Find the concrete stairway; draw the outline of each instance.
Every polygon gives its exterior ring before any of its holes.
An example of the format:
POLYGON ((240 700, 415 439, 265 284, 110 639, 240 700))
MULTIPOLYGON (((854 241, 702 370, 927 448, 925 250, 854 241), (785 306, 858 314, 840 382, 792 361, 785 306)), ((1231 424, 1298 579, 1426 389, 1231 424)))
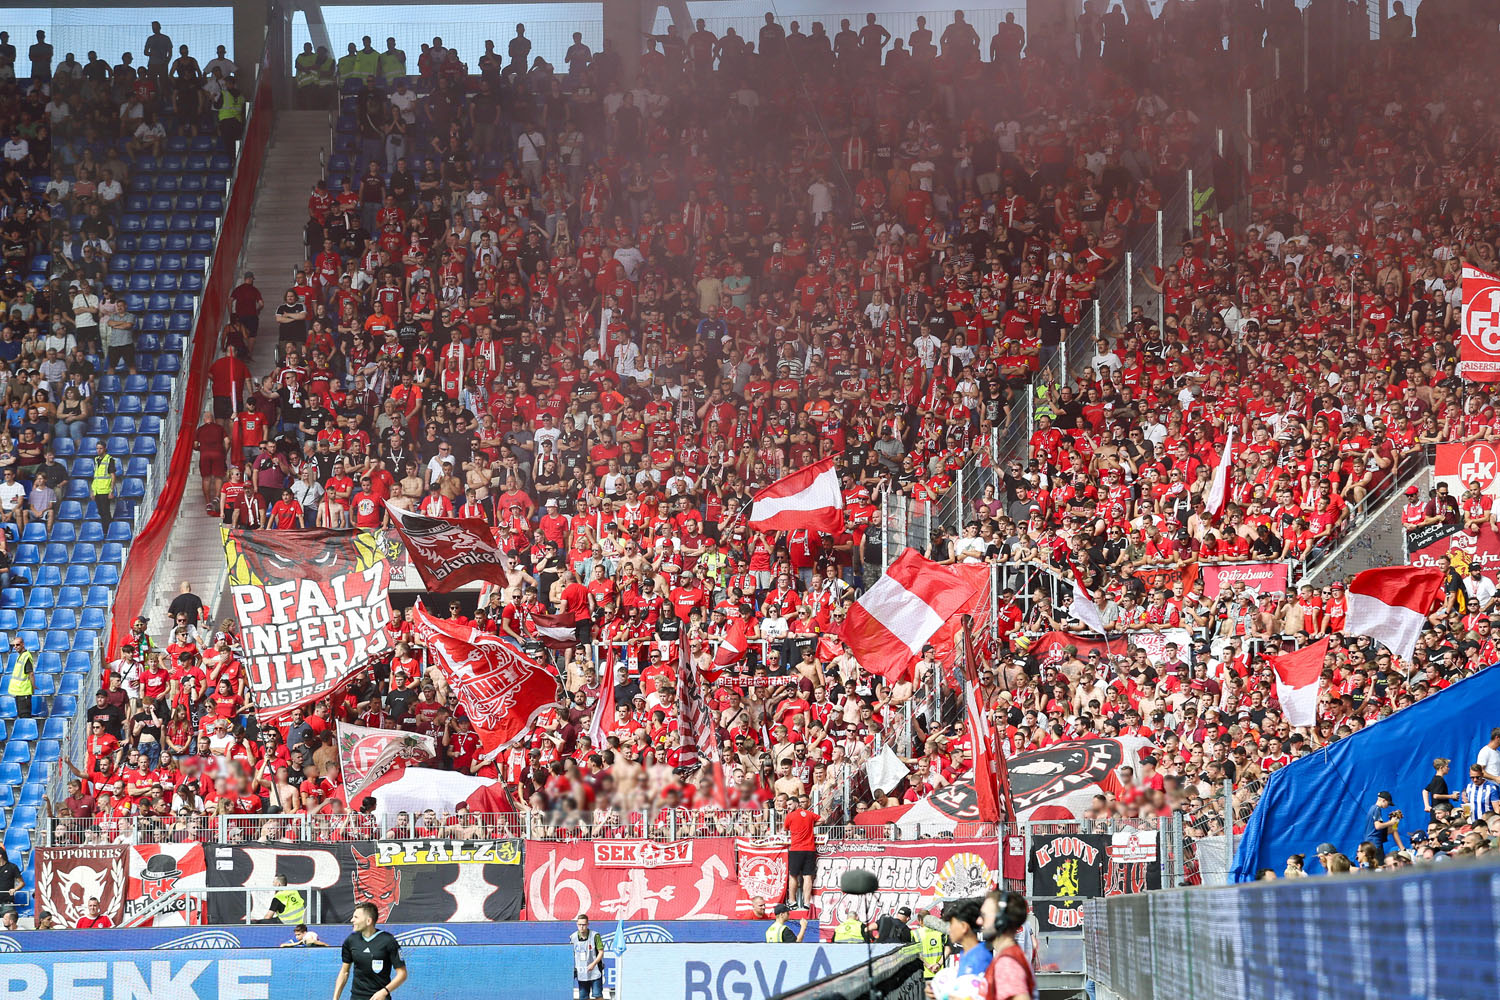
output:
MULTIPOLYGON (((251 370, 257 377, 268 373, 275 364, 275 310, 305 254, 302 235, 309 192, 322 173, 321 154, 326 153, 330 140, 329 117, 326 111, 279 112, 254 203, 244 251, 233 282, 237 285, 245 270, 254 272, 265 300, 251 370)), ((184 581, 207 603, 215 621, 227 612, 220 606, 225 564, 219 539, 219 518, 207 516, 196 459, 186 486, 176 525, 165 551, 159 597, 149 611, 151 635, 162 636, 167 626, 166 609, 184 581)), ((184 433, 193 433, 205 414, 183 414, 184 433)))

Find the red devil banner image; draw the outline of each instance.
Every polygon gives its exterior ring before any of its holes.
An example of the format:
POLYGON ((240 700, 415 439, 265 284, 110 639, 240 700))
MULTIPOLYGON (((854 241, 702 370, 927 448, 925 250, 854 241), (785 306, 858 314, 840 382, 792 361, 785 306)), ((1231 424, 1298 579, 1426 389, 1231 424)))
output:
POLYGON ((419 602, 409 616, 418 636, 428 648, 434 664, 443 672, 488 754, 502 749, 526 733, 534 718, 557 703, 557 675, 494 635, 432 616, 419 602))
POLYGON ((312 530, 258 530, 222 528, 222 540, 229 571, 230 590, 240 627, 254 703, 261 721, 275 722, 293 710, 328 696, 353 678, 361 666, 391 649, 389 589, 392 567, 377 535, 352 531, 312 530))
POLYGON ((339 721, 337 725, 337 742, 346 801, 356 808, 369 792, 400 777, 409 764, 418 764, 437 757, 436 741, 433 737, 409 732, 363 727, 339 721))
POLYGON ((508 561, 495 542, 490 526, 481 518, 435 517, 399 509, 387 502, 386 508, 412 562, 426 587, 435 592, 449 592, 474 581, 486 581, 503 586, 507 584, 505 569, 508 561))
POLYGON ((35 850, 35 889, 37 910, 52 913, 61 926, 71 928, 87 915, 89 901, 98 901, 100 915, 108 918, 114 927, 124 924, 125 902, 128 888, 126 870, 127 847, 120 845, 91 847, 40 847, 35 850))
POLYGON ((735 879, 735 844, 730 838, 704 838, 669 844, 629 841, 555 843, 534 841, 527 842, 525 896, 529 920, 569 920, 582 912, 609 920, 633 920, 725 919, 734 917, 740 889, 735 879))

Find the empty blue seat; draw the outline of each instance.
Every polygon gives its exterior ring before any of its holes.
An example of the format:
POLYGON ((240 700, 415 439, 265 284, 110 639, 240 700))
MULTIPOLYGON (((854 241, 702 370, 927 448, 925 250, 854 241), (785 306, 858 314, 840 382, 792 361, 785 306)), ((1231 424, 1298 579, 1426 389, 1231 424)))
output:
POLYGON ((109 588, 85 583, 87 588, 84 594, 84 608, 107 609, 112 606, 113 596, 109 588))
POLYGON ((4 839, 4 846, 9 857, 16 859, 29 853, 31 849, 31 839, 29 830, 20 828, 13 824, 6 831, 4 839))
POLYGON ((206 187, 205 178, 200 175, 189 175, 183 177, 181 180, 180 190, 184 192, 200 192, 204 191, 206 187))
POLYGON ((50 652, 43 652, 38 659, 37 668, 39 671, 51 674, 56 674, 62 672, 62 661, 61 657, 58 653, 50 652))
POLYGON ((41 565, 34 586, 44 587, 55 589, 63 585, 62 572, 58 565, 41 565))
POLYGON ((207 254, 213 252, 213 244, 214 238, 213 234, 203 233, 195 233, 189 237, 188 243, 190 251, 207 254))
POLYGON ((52 443, 53 449, 57 457, 64 458, 72 457, 75 453, 75 448, 73 440, 69 437, 55 437, 52 443))
POLYGON ((123 562, 124 554, 121 544, 113 542, 106 542, 100 551, 98 561, 102 563, 110 563, 118 565, 123 562))
POLYGON ((146 392, 149 384, 145 376, 138 374, 133 374, 125 377, 121 386, 121 391, 128 394, 141 394, 146 392))
POLYGON ((158 253, 163 249, 163 241, 161 236, 157 234, 142 233, 137 238, 137 242, 136 251, 158 253))
POLYGON ((110 436, 106 442, 106 451, 112 455, 123 455, 129 452, 130 446, 129 440, 121 436, 110 436))
POLYGON ((115 435, 134 436, 137 430, 135 418, 133 416, 123 415, 114 418, 110 426, 110 433, 115 435))
POLYGON ((196 307, 196 296, 191 294, 179 293, 173 300, 173 307, 176 311, 191 313, 196 307))
POLYGON ((100 607, 85 607, 81 609, 78 626, 82 628, 101 631, 107 627, 108 623, 105 609, 100 607))
POLYGON ((18 718, 13 723, 9 738, 13 740, 21 740, 34 743, 39 737, 39 728, 34 718, 18 718))
POLYGON ((181 136, 170 136, 166 141, 166 148, 168 152, 175 153, 184 153, 188 151, 189 147, 189 141, 187 137, 181 136))
POLYGON ((47 529, 45 524, 40 522, 30 522, 22 531, 22 541, 41 543, 47 541, 47 529))
POLYGON ((187 173, 194 174, 202 173, 207 171, 209 167, 209 160, 207 155, 199 153, 191 153, 184 159, 184 168, 187 173))
POLYGON ((66 656, 64 670, 68 673, 88 674, 92 666, 91 658, 87 653, 79 652, 69 652, 66 656))
MULTIPOLYGON (((55 679, 53 675, 37 673, 33 675, 33 691, 36 696, 49 697, 56 693, 55 679)), ((43 643, 42 648, 47 648, 47 644, 43 643)), ((50 640, 53 634, 49 633, 48 637, 50 640)), ((57 634, 66 638, 62 633, 57 634)))
POLYGON ((226 173, 233 169, 233 162, 230 156, 223 154, 215 154, 209 158, 209 169, 217 173, 226 173))
POLYGON ((91 458, 80 456, 76 456, 72 463, 70 474, 74 477, 83 477, 91 475, 92 469, 92 462, 91 458))
MULTIPOLYGON (((71 640, 68 632, 48 631, 43 641, 42 649, 63 653, 74 647, 72 642, 76 640, 76 634, 71 640)), ((63 674, 63 678, 79 676, 63 674)))
POLYGON ((143 222, 143 227, 146 231, 159 233, 166 232, 169 227, 169 217, 161 213, 150 213, 145 216, 143 222))
POLYGON ((123 287, 111 287, 111 291, 127 291, 135 293, 146 293, 152 291, 152 275, 143 273, 133 273, 127 280, 121 275, 110 275, 108 283, 112 286, 124 282, 123 287))
POLYGON ((29 610, 33 609, 48 610, 56 605, 56 593, 50 588, 33 588, 27 600, 26 608, 29 610))
POLYGON ((88 482, 77 479, 71 479, 64 485, 64 498, 68 500, 85 501, 89 498, 88 482))
POLYGON ((60 760, 60 742, 56 740, 41 740, 37 745, 37 750, 34 760, 38 763, 52 763, 60 760))
MULTIPOLYGON (((175 373, 181 370, 181 358, 175 355, 162 355, 157 361, 156 371, 175 373)), ((187 320, 190 318, 185 315, 179 314, 182 319, 187 320)), ((189 325, 184 322, 184 329, 189 325)))
POLYGON ((47 628, 47 611, 43 609, 28 608, 23 611, 20 620, 20 627, 24 629, 41 630, 47 628))
MULTIPOLYGON (((155 437, 140 435, 134 439, 131 451, 134 455, 152 456, 156 454, 157 444, 155 437)), ((122 489, 120 496, 132 496, 132 493, 122 489)), ((128 480, 126 486, 130 483, 136 480, 128 480)), ((143 490, 140 495, 144 495, 143 490)))
MULTIPOLYGON (((140 173, 132 178, 128 186, 128 191, 134 195, 142 195, 149 194, 153 189, 152 181, 149 175, 145 173, 140 173)), ((140 211, 136 209, 126 209, 130 211, 140 211)))
MULTIPOLYGON (((21 784, 23 777, 19 764, 12 762, 8 763, 0 763, 0 784, 9 785, 17 785, 21 784)), ((14 699, 7 695, 2 700, 10 702, 10 715, 4 717, 15 718, 15 710, 14 699)))
POLYGON ((112 255, 109 261, 109 270, 112 272, 122 272, 132 269, 132 259, 131 255, 124 253, 117 253, 112 255))
POLYGON ((168 153, 161 158, 159 170, 164 173, 175 175, 180 175, 183 170, 183 159, 181 155, 168 153))
POLYGON ((110 542, 127 543, 133 539, 133 529, 130 522, 122 520, 114 520, 109 523, 105 539, 110 542))
POLYGON ((84 595, 81 587, 75 585, 61 586, 56 592, 56 606, 78 609, 84 607, 84 595))
POLYGON ((150 197, 147 211, 155 213, 171 213, 175 208, 175 198, 169 194, 155 194, 150 197))
POLYGON ((19 610, 25 606, 25 594, 19 587, 7 587, 0 590, 0 608, 19 610))
MULTIPOLYGON (((0 695, 0 719, 13 719, 17 717, 17 710, 14 697, 7 695, 0 695)), ((9 780, 5 769, 0 767, 0 783, 19 783, 20 777, 18 772, 13 780, 9 780)))
POLYGON ((141 329, 149 333, 160 333, 165 332, 167 325, 166 317, 160 314, 148 314, 141 323, 141 329))
POLYGON ((19 628, 19 617, 17 611, 13 609, 0 609, 0 631, 8 632, 19 628))
POLYGON ((165 251, 173 253, 182 253, 188 250, 190 241, 188 236, 180 234, 168 234, 165 238, 163 244, 165 251))
POLYGON ((174 272, 159 272, 154 276, 153 290, 165 292, 175 292, 179 289, 180 275, 174 272))
POLYGON ((194 227, 197 232, 212 233, 217 232, 219 220, 217 214, 213 213, 199 212, 194 219, 194 227))
POLYGON ((191 313, 174 313, 170 318, 168 322, 168 330, 177 333, 186 333, 190 331, 192 326, 192 318, 191 313))
MULTIPOLYGON (((84 683, 87 678, 85 674, 66 672, 61 675, 57 685, 57 695, 75 698, 82 696, 84 683)), ((67 636, 60 637, 66 642, 67 636)))
POLYGON ((96 386, 99 393, 104 394, 115 394, 121 391, 121 377, 110 374, 104 374, 97 377, 96 386))
POLYGON ((53 610, 48 618, 48 627, 53 630, 68 631, 75 629, 79 626, 78 614, 73 608, 59 607, 53 610))
POLYGON ((111 588, 117 586, 119 582, 119 571, 118 566, 106 563, 95 566, 92 573, 92 584, 111 588))
MULTIPOLYGON (((125 475, 139 478, 143 478, 148 474, 149 466, 147 459, 140 456, 133 456, 126 462, 125 475)), ((149 432, 147 428, 143 427, 143 432, 149 432)), ((148 420, 157 418, 144 418, 148 420)))
POLYGON ((92 651, 99 642, 99 632, 95 630, 79 629, 72 634, 72 640, 69 648, 74 651, 92 651))
POLYGON ((161 416, 167 414, 170 409, 170 400, 167 394, 152 394, 147 397, 144 403, 144 412, 154 416, 161 416))
POLYGON ((184 192, 178 195, 176 201, 176 207, 179 211, 196 213, 202 211, 201 196, 184 186, 184 192))
POLYGON ((75 523, 69 521, 56 521, 48 535, 51 541, 70 544, 76 540, 77 531, 75 523))
POLYGON ((171 271, 181 271, 184 267, 184 259, 182 255, 178 253, 168 253, 162 255, 156 267, 152 270, 171 271))
MULTIPOLYGON (((85 426, 86 436, 95 438, 108 436, 108 422, 105 417, 96 415, 88 418, 85 426)), ((114 405, 111 401, 108 405, 101 405, 99 409, 113 411, 114 405)), ((82 460, 91 462, 92 456, 91 448, 89 457, 77 456, 82 460)))
MULTIPOLYGON (((153 394, 160 394, 169 395, 172 391, 172 380, 170 376, 164 375, 157 375, 150 378, 149 391, 153 394)), ((169 350, 173 349, 171 343, 175 338, 180 344, 181 338, 175 335, 169 334, 166 339, 169 350)), ((180 346, 177 349, 180 354, 180 346)))
POLYGON ((0 808, 10 808, 15 802, 13 790, 9 785, 0 785, 0 808))
POLYGON ((54 702, 52 716, 45 721, 41 731, 41 738, 48 740, 62 740, 66 733, 66 725, 71 715, 63 715, 57 711, 56 703, 54 702))
POLYGON ((23 544, 18 547, 13 561, 14 565, 23 566, 36 565, 40 560, 40 553, 37 546, 33 544, 23 544))
POLYGON ((144 230, 144 217, 140 214, 133 213, 122 216, 120 228, 125 232, 140 232, 144 230))
POLYGON ((185 292, 189 292, 196 293, 201 292, 204 286, 204 275, 192 272, 188 272, 181 275, 179 282, 179 289, 185 292))
POLYGON ((171 309, 171 297, 164 293, 154 293, 147 298, 146 307, 155 312, 165 312, 171 309))
POLYGON ((212 136, 195 136, 190 138, 188 147, 192 152, 210 153, 214 150, 217 140, 212 136))
POLYGON ((71 551, 73 564, 85 564, 97 562, 97 550, 95 545, 81 542, 72 546, 71 551))
POLYGON ((32 747, 30 743, 18 742, 7 742, 3 755, 0 755, 0 762, 18 764, 30 762, 32 747))
POLYGON ((65 720, 73 718, 77 713, 77 696, 60 694, 55 696, 52 705, 52 717, 65 720))
POLYGON ((65 569, 64 584, 83 587, 91 586, 92 582, 89 568, 84 566, 70 566, 65 569))
POLYGON ((195 216, 184 213, 178 213, 171 216, 169 222, 169 230, 173 232, 187 232, 195 229, 195 216))

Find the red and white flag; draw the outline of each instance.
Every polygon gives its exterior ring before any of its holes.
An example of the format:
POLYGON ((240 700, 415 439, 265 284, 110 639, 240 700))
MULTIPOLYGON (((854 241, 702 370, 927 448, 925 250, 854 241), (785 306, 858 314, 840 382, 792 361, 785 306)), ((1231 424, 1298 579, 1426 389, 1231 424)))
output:
POLYGON ((747 525, 759 531, 807 529, 835 535, 844 529, 843 497, 833 455, 783 477, 754 495, 747 525))
POLYGON ((863 668, 895 682, 909 676, 914 661, 941 626, 967 602, 977 588, 976 583, 927 559, 909 547, 890 565, 883 576, 856 602, 847 615, 839 636, 863 668))
POLYGON ((1345 632, 1370 636, 1383 644, 1402 660, 1409 661, 1427 618, 1442 590, 1443 570, 1436 568, 1420 569, 1402 566, 1366 570, 1357 575, 1348 587, 1345 632))
POLYGON ((1219 462, 1214 470, 1205 504, 1208 514, 1213 518, 1219 517, 1225 505, 1229 492, 1230 471, 1232 466, 1236 427, 1231 423, 1219 462))
POLYGON ((964 616, 962 631, 964 680, 967 730, 974 757, 974 780, 978 817, 981 822, 996 823, 1013 818, 1006 774, 1006 763, 996 741, 993 727, 986 712, 974 653, 968 616, 964 616))
POLYGON ((1072 616, 1090 628, 1093 632, 1103 635, 1106 631, 1105 622, 1094 598, 1089 592, 1076 565, 1069 561, 1068 565, 1073 577, 1073 595, 1069 611, 1072 616))
POLYGON ((606 643, 604 657, 604 666, 601 689, 590 725, 589 734, 591 745, 596 750, 603 747, 616 713, 615 688, 624 681, 623 658, 616 655, 616 647, 606 643))
POLYGON ((536 629, 537 639, 545 648, 562 651, 576 648, 580 643, 579 624, 563 614, 532 614, 531 619, 536 629))
POLYGON ((411 610, 411 621, 416 634, 428 648, 432 662, 442 671, 488 755, 502 749, 526 734, 536 717, 557 705, 558 676, 496 636, 431 615, 419 602, 411 610))
POLYGON ((489 524, 481 518, 434 517, 398 508, 386 501, 386 507, 405 546, 407 554, 428 589, 437 592, 448 592, 475 581, 486 581, 507 587, 508 557, 498 548, 489 524))
POLYGON ((1330 643, 1328 637, 1287 654, 1264 657, 1275 672, 1277 698, 1288 723, 1295 727, 1310 727, 1316 724, 1319 687, 1327 651, 1330 643))
POLYGON ((407 766, 437 758, 437 745, 433 737, 410 732, 363 727, 339 721, 336 727, 341 776, 345 792, 345 803, 356 810, 370 791, 400 778, 407 766))
POLYGON ((1462 273, 1462 308, 1459 373, 1462 378, 1479 382, 1500 382, 1500 277, 1465 263, 1462 273))
POLYGON ((727 668, 743 661, 747 654, 749 645, 748 630, 745 621, 740 618, 731 620, 715 651, 711 669, 704 671, 704 679, 709 683, 715 683, 727 668))

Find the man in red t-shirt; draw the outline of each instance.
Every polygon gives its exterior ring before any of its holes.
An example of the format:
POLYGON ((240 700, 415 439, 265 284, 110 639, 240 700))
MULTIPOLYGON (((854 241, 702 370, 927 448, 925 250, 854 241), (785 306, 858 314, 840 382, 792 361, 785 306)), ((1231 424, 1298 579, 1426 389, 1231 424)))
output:
POLYGON ((798 807, 789 811, 784 819, 785 829, 790 838, 788 860, 789 897, 795 899, 797 908, 804 908, 810 905, 813 882, 817 861, 817 847, 813 830, 818 820, 818 815, 810 809, 810 796, 804 793, 798 799, 798 807))
POLYGON ((111 918, 101 912, 98 898, 90 898, 87 903, 87 916, 79 918, 75 925, 76 929, 105 928, 111 928, 115 926, 111 918))
POLYGON ((578 625, 579 643, 584 644, 592 642, 592 600, 588 589, 572 571, 565 571, 561 578, 565 581, 561 595, 562 613, 578 625))

